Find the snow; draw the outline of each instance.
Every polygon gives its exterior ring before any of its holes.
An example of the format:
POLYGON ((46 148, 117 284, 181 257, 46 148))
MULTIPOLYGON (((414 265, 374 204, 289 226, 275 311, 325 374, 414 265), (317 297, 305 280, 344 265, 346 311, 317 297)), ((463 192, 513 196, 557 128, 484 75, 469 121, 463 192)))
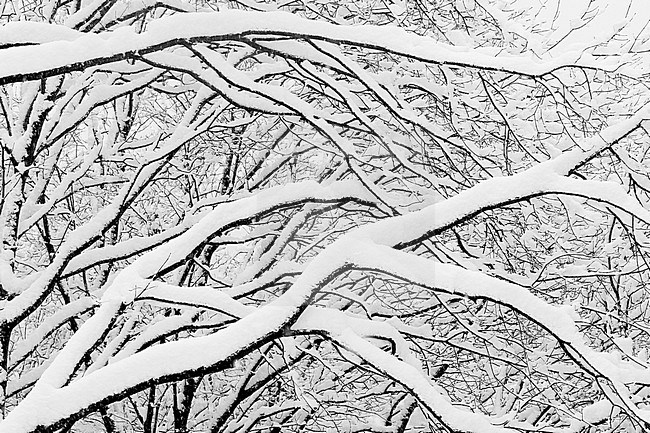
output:
MULTIPOLYGON (((590 195, 634 209, 640 214, 646 211, 631 203, 630 198, 612 184, 604 188, 601 183, 569 180, 534 168, 528 173, 507 178, 491 179, 451 199, 418 212, 384 220, 356 231, 337 242, 316 258, 289 291, 271 304, 247 315, 237 323, 211 336, 159 345, 112 364, 57 391, 57 400, 86 385, 82 397, 48 413, 52 417, 73 411, 92 401, 93 397, 119 391, 158 376, 213 364, 244 347, 233 343, 232 335, 245 336, 246 341, 257 341, 262 333, 279 329, 311 295, 312 291, 350 264, 393 274, 436 289, 473 297, 482 297, 511 306, 545 327, 584 358, 588 369, 594 368, 616 382, 621 371, 607 359, 596 354, 584 345, 571 317, 563 310, 549 305, 521 288, 476 272, 434 262, 379 245, 403 242, 447 225, 486 206, 545 191, 584 194, 586 185, 590 195), (221 342, 223 350, 209 356, 196 356, 198 345, 212 337, 221 342), (126 367, 132 374, 123 385, 107 384, 100 378, 109 378, 126 367), (149 357, 163 356, 157 351, 164 351, 165 364, 152 369, 149 357), (254 320, 259 320, 255 327, 247 328, 254 320)), ((92 332, 101 332, 122 303, 133 296, 135 282, 144 287, 149 283, 134 276, 154 275, 160 268, 183 258, 197 245, 221 227, 233 221, 292 200, 307 199, 317 196, 321 199, 340 199, 342 190, 349 194, 352 183, 336 184, 324 187, 311 182, 262 192, 255 196, 219 206, 182 235, 138 259, 121 274, 106 293, 99 311, 84 326, 84 331, 76 334, 37 384, 34 393, 39 394, 49 386, 60 387, 71 370, 73 361, 81 355, 74 350, 77 339, 81 342, 93 341, 92 332)), ((430 387, 415 381, 415 377, 381 359, 372 359, 413 387, 422 398, 439 404, 441 397, 430 387)), ((208 296, 199 294, 198 301, 192 298, 190 289, 186 295, 168 292, 170 296, 190 296, 192 302, 213 302, 208 296)), ((448 422, 465 422, 454 407, 448 422)), ((631 373, 635 379, 650 377, 638 369, 631 373)), ((497 429, 481 417, 482 429, 497 429)), ((14 416, 20 416, 17 409, 7 420, 9 427, 14 416)), ((363 356, 375 356, 372 349, 366 348, 363 356)), ((20 407, 28 407, 31 401, 28 397, 20 407)), ((350 344, 348 336, 341 341, 350 344)), ((338 322, 329 320, 332 327, 338 322)), ((360 343, 355 340, 356 351, 360 343)))
POLYGON ((60 183, 55 190, 51 193, 49 198, 45 204, 39 205, 30 215, 26 212, 21 215, 21 219, 26 219, 19 222, 19 232, 24 233, 34 224, 43 218, 43 216, 50 212, 53 206, 64 198, 72 184, 78 180, 86 173, 101 151, 101 146, 97 146, 90 150, 78 169, 66 174, 62 179, 60 183))
POLYGON ((410 390, 425 408, 453 430, 480 433, 501 433, 511 431, 510 429, 492 424, 486 417, 460 408, 454 405, 429 382, 428 378, 414 367, 400 361, 358 336, 353 330, 348 328, 340 333, 333 333, 334 339, 344 347, 365 360, 410 390))
POLYGON ((79 38, 82 34, 66 26, 36 22, 10 22, 0 27, 0 48, 5 49, 9 46, 17 44, 39 44, 58 41, 73 41, 79 38))
MULTIPOLYGON (((307 20, 291 14, 282 12, 249 12, 233 10, 211 13, 187 13, 162 18, 152 22, 146 32, 137 35, 131 27, 119 28, 110 33, 85 34, 73 39, 70 31, 62 32, 58 40, 35 46, 6 48, 3 53, 3 62, 0 66, 0 82, 16 76, 42 73, 71 65, 79 67, 93 63, 123 58, 133 53, 147 54, 173 40, 184 39, 238 37, 244 34, 262 33, 273 33, 339 41, 380 48, 428 62, 467 65, 490 69, 509 71, 538 76, 567 65, 580 64, 581 52, 567 51, 553 59, 543 61, 531 56, 498 55, 498 50, 491 48, 470 49, 443 44, 426 37, 420 37, 392 27, 354 26, 333 25, 320 21, 307 20)), ((29 24, 18 28, 20 34, 29 33, 29 24)), ((42 33, 43 25, 33 27, 38 35, 42 33)), ((12 43, 20 43, 19 37, 8 37, 12 43)), ((603 65, 612 68, 621 65, 617 63, 603 65)), ((52 26, 55 34, 59 27, 52 26)), ((29 40, 28 36, 23 36, 22 40, 29 40)), ((629 73, 643 73, 638 70, 629 73)))
POLYGON ((231 203, 224 203, 204 216, 184 233, 152 251, 139 258, 129 266, 129 270, 135 272, 145 278, 156 275, 160 270, 184 260, 191 251, 225 227, 232 225, 238 221, 248 219, 255 215, 265 213, 272 209, 287 207, 292 204, 311 201, 328 202, 333 202, 353 200, 371 201, 371 199, 358 183, 351 181, 345 181, 324 185, 311 181, 285 185, 264 190, 257 194, 231 203))
MULTIPOLYGON (((153 285, 148 278, 156 275, 163 268, 183 259, 207 238, 236 221, 276 208, 297 202, 314 200, 325 201, 368 200, 367 195, 356 182, 345 181, 322 185, 311 181, 269 189, 234 202, 224 203, 205 215, 183 234, 145 254, 119 273, 103 294, 100 307, 71 338, 41 377, 30 394, 3 422, 3 427, 18 432, 34 427, 40 422, 50 422, 65 414, 72 414, 101 396, 116 393, 155 378, 210 366, 250 347, 277 331, 294 316, 310 292, 299 289, 292 290, 270 305, 252 312, 222 292, 200 290, 194 295, 191 289, 185 291, 171 290, 170 286, 160 283, 152 286, 152 293, 191 303, 215 304, 219 308, 244 317, 236 323, 210 336, 178 341, 155 346, 116 362, 64 387, 77 364, 91 344, 99 340, 125 303, 133 302, 144 288, 153 285), (27 423, 21 421, 21 411, 31 411, 41 403, 53 399, 58 401, 27 423), (213 345, 221 349, 196 357, 197 353, 205 352, 199 348, 213 345), (114 377, 130 377, 117 387, 114 377), (166 359, 157 369, 151 368, 157 359, 166 359), (61 400, 68 401, 67 405, 57 403, 61 400)), ((316 281, 307 280, 306 284, 316 284, 322 277, 318 275, 316 281)))
POLYGON ((295 214, 284 227, 281 232, 274 241, 272 246, 268 249, 261 258, 256 258, 251 265, 242 270, 233 282, 233 285, 240 285, 249 282, 253 279, 262 275, 263 271, 269 268, 272 264, 279 256, 285 247, 311 215, 318 209, 316 205, 312 204, 308 204, 304 209, 295 214))
POLYGON ((95 305, 94 300, 88 297, 84 297, 61 307, 55 313, 48 317, 34 330, 30 331, 28 337, 20 342, 13 350, 9 362, 9 368, 15 367, 17 363, 24 359, 30 353, 49 335, 61 326, 65 324, 67 320, 89 310, 95 305))
POLYGON ((191 225, 191 220, 187 219, 181 223, 155 235, 144 237, 135 237, 116 244, 88 250, 76 256, 68 263, 63 272, 64 276, 71 275, 93 266, 115 260, 127 258, 160 245, 185 232, 191 225))
POLYGON ((245 283, 239 284, 235 284, 231 287, 224 289, 224 292, 236 299, 249 295, 273 284, 285 277, 298 275, 305 269, 305 265, 294 262, 280 261, 272 268, 259 277, 245 283))
POLYGON ((5 307, 0 312, 0 323, 6 323, 14 321, 46 295, 49 286, 53 278, 57 277, 59 272, 65 265, 68 259, 88 242, 99 236, 102 232, 120 212, 121 207, 127 197, 152 175, 156 172, 156 164, 150 164, 140 171, 138 176, 128 185, 121 189, 114 199, 88 222, 69 233, 67 239, 61 245, 53 262, 38 275, 31 285, 14 298, 6 303, 5 307))
MULTIPOLYGON (((70 416, 108 397, 193 373, 211 371, 279 336, 285 327, 304 332, 324 331, 355 356, 363 358, 411 391, 425 408, 454 429, 477 432, 509 432, 499 421, 471 412, 451 403, 437 385, 424 375, 405 335, 428 336, 430 328, 409 326, 397 320, 371 319, 332 309, 308 307, 318 291, 339 276, 354 268, 396 277, 435 292, 489 300, 514 309, 549 332, 584 371, 600 379, 604 395, 642 419, 650 421, 650 413, 633 405, 626 383, 650 384, 650 369, 589 348, 576 325, 577 315, 571 306, 552 306, 525 288, 476 271, 437 262, 398 250, 459 224, 487 210, 544 195, 568 195, 627 212, 650 224, 650 213, 618 183, 577 180, 566 176, 574 169, 633 130, 650 115, 650 105, 581 144, 583 148, 567 152, 556 149, 553 159, 512 176, 490 178, 450 198, 404 215, 390 217, 345 234, 306 265, 285 260, 271 266, 310 215, 323 204, 353 201, 379 207, 388 213, 397 208, 391 195, 384 193, 362 167, 368 163, 351 142, 328 122, 347 120, 317 109, 286 89, 260 82, 264 74, 290 70, 281 60, 249 72, 234 67, 235 56, 225 57, 200 45, 196 49, 214 69, 181 50, 156 51, 177 39, 229 40, 258 35, 301 35, 315 40, 313 47, 296 41, 261 42, 273 49, 351 72, 390 110, 409 122, 439 135, 445 131, 389 91, 395 80, 391 74, 376 76, 345 56, 328 40, 375 47, 426 62, 510 71, 538 76, 568 64, 622 66, 625 59, 594 61, 579 35, 604 23, 599 19, 582 28, 587 2, 577 2, 546 42, 536 37, 534 49, 557 42, 554 52, 539 58, 502 54, 491 48, 473 48, 459 31, 449 36, 461 46, 454 47, 388 27, 351 27, 311 21, 281 12, 261 13, 234 11, 178 15, 155 20, 143 34, 126 27, 109 33, 85 34, 61 26, 23 22, 0 27, 1 80, 9 81, 71 65, 75 68, 122 59, 136 53, 157 64, 191 71, 214 87, 195 100, 193 108, 217 91, 242 106, 268 113, 301 115, 343 154, 349 156, 349 166, 359 180, 321 184, 310 182, 284 185, 214 204, 214 210, 189 215, 182 223, 159 234, 86 251, 68 262, 68 258, 101 234, 121 211, 120 207, 159 167, 151 164, 89 223, 74 231, 60 249, 56 260, 33 280, 18 280, 5 260, 0 260, 0 284, 18 297, 3 303, 0 324, 11 323, 44 296, 59 271, 67 276, 104 262, 142 254, 107 284, 96 311, 51 362, 10 384, 13 392, 38 380, 33 390, 2 422, 2 430, 20 433, 70 416), (304 204, 316 203, 295 214, 266 253, 259 255, 227 288, 201 287, 186 288, 155 280, 159 273, 178 265, 210 239, 227 242, 238 236, 216 237, 228 229, 274 211, 304 204), (119 346, 128 339, 133 315, 84 375, 69 383, 80 360, 103 337, 124 309, 146 301, 217 311, 239 320, 214 334, 146 347, 158 337, 193 322, 195 310, 155 322, 119 351, 119 346), (297 277, 285 294, 258 309, 237 300, 287 277, 297 277), (380 350, 373 342, 390 340, 395 346, 395 356, 380 350)), ((406 142, 359 107, 355 94, 332 78, 307 64, 305 68, 337 91, 366 128, 380 133, 397 162, 433 184, 443 183, 409 162, 406 142)), ((21 234, 47 214, 107 149, 97 144, 48 196, 46 203, 37 205, 34 194, 21 222, 21 234)), ((89 109, 157 78, 156 69, 122 86, 95 86, 77 110, 47 130, 52 141, 78 123, 89 109)), ((97 305, 90 297, 69 304, 49 317, 13 350, 12 366, 32 352, 49 333, 70 318, 97 305)), ((158 151, 146 155, 152 162, 199 133, 187 116, 158 151)), ((583 408, 583 421, 595 424, 608 417, 613 405, 606 399, 583 408)), ((88 18, 102 1, 95 1, 69 19, 73 26, 88 18)), ((633 340, 620 338, 614 340, 623 352, 632 356, 633 340)), ((424 83, 418 83, 441 97, 450 96, 450 89, 424 83)), ((611 27, 587 43, 604 41, 619 30, 611 27)), ((25 140, 14 140, 13 150, 24 153, 25 140)), ((341 290, 337 293, 365 304, 357 295, 341 290)), ((547 370, 572 372, 573 366, 560 365, 547 370)), ((509 31, 533 33, 513 24, 509 31)), ((607 19, 621 14, 610 6, 607 19)), ((17 115, 28 117, 26 106, 17 115)), ((495 19, 507 22, 504 12, 495 19)), ((397 176, 386 169, 380 175, 397 176)))
POLYGON ((7 261, 0 257, 0 285, 3 289, 9 293, 16 294, 20 293, 29 283, 29 279, 21 279, 17 277, 11 268, 7 261))
POLYGON ((555 159, 546 163, 542 163, 527 171, 509 177, 491 178, 440 203, 400 216, 383 220, 355 231, 354 236, 369 239, 383 245, 403 246, 430 235, 440 232, 485 210, 494 208, 507 203, 511 203, 546 194, 575 195, 610 204, 632 213, 641 220, 650 223, 650 213, 627 193, 620 185, 610 182, 586 181, 571 179, 555 174, 552 170, 556 164, 555 159))
POLYGON ((145 284, 144 288, 137 296, 137 300, 152 300, 179 305, 191 306, 201 308, 205 308, 221 312, 235 318, 241 318, 251 313, 255 308, 245 306, 232 298, 222 291, 211 287, 194 286, 190 288, 177 286, 161 282, 149 280, 145 284))
POLYGON ((601 422, 607 419, 610 415, 612 411, 613 407, 610 401, 606 400, 601 400, 584 407, 582 413, 584 421, 591 424, 596 424, 601 422))
POLYGON ((410 344, 400 333, 397 329, 388 322, 382 321, 374 321, 361 317, 357 317, 338 310, 312 307, 308 307, 301 315, 299 319, 292 325, 292 329, 304 331, 313 331, 323 329, 334 335, 339 335, 343 333, 348 329, 353 329, 356 334, 362 337, 368 338, 376 337, 384 340, 391 340, 395 346, 395 353, 401 360, 414 367, 419 368, 420 362, 414 355, 411 350, 410 344))
MULTIPOLYGON (((114 362, 62 388, 90 342, 98 339, 124 303, 132 302, 136 295, 135 287, 145 288, 152 283, 148 279, 162 268, 184 259, 195 247, 215 233, 237 221, 276 207, 305 200, 341 200, 365 195, 356 183, 342 182, 325 186, 310 182, 273 188, 231 203, 224 203, 202 217, 185 232, 136 260, 119 275, 105 293, 98 311, 69 342, 42 376, 33 391, 4 421, 3 427, 20 432, 73 413, 107 395, 121 392, 156 378, 211 366, 252 347, 290 322, 315 291, 337 274, 351 265, 399 276, 434 289, 467 296, 487 298, 511 306, 546 328, 585 362, 584 367, 604 375, 615 383, 627 377, 649 381, 648 371, 616 367, 611 360, 594 352, 585 346, 572 318, 565 310, 551 306, 519 287, 477 272, 438 263, 395 250, 391 247, 442 229, 482 210, 498 204, 544 193, 586 195, 635 212, 642 219, 650 221, 647 212, 615 184, 572 180, 554 173, 556 166, 565 167, 563 157, 557 159, 515 176, 488 180, 450 199, 407 215, 390 218, 354 231, 331 246, 314 260, 286 293, 268 306, 251 311, 224 294, 242 293, 242 288, 223 293, 209 289, 200 289, 195 293, 160 284, 151 288, 153 296, 195 305, 215 305, 220 308, 232 308, 232 313, 243 317, 240 321, 212 335, 158 345, 114 362), (29 420, 22 415, 39 407, 47 401, 47 407, 29 420), (201 347, 215 347, 207 353, 201 347)), ((415 392, 422 402, 452 425, 473 431, 504 431, 480 416, 455 408, 424 380, 411 359, 406 364, 383 352, 350 331, 342 312, 332 321, 329 313, 317 325, 328 326, 340 343, 369 360, 415 392)), ((388 335, 400 342, 400 338, 392 326, 378 331, 374 323, 365 336, 388 335)), ((408 360, 409 351, 402 341, 399 353, 408 360)), ((300 320, 313 320, 313 313, 308 313, 300 320)), ((356 321, 353 327, 363 334, 363 328, 356 321)), ((565 159, 581 161, 572 154, 565 159)))
MULTIPOLYGON (((62 388, 57 388, 56 385, 47 381, 45 372, 34 389, 2 422, 2 429, 16 433, 24 433, 32 431, 39 425, 46 425, 66 416, 71 415, 108 396, 136 388, 140 388, 149 381, 161 378, 180 377, 184 372, 195 371, 204 371, 237 355, 248 352, 259 345, 282 328, 296 312, 295 308, 287 307, 265 306, 234 324, 212 335, 170 342, 150 347, 125 359, 110 364, 105 367, 62 388)), ((55 361, 59 362, 60 354, 55 361)))
POLYGON ((191 324, 197 314, 193 311, 186 311, 179 315, 160 318, 156 318, 142 331, 130 341, 126 343, 124 347, 117 353, 110 357, 110 362, 114 362, 128 357, 137 352, 147 345, 151 344, 159 338, 191 324))

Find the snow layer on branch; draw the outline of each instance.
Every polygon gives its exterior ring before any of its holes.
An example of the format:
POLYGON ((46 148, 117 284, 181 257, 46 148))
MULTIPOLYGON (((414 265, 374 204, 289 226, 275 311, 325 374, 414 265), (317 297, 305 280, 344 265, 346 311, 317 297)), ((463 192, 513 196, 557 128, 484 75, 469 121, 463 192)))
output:
MULTIPOLYGON (((604 387, 605 392, 641 419, 650 421, 650 412, 635 407, 624 384, 629 382, 650 383, 650 369, 628 362, 623 362, 609 354, 595 351, 586 344, 573 319, 575 312, 571 307, 554 306, 537 297, 524 288, 475 271, 470 271, 454 265, 443 264, 349 236, 333 244, 327 252, 316 259, 320 272, 333 271, 347 267, 386 274, 434 290, 467 297, 491 300, 519 312, 548 331, 583 368, 595 377, 601 377, 607 380, 612 388, 604 387)), ((341 318, 322 313, 309 315, 297 322, 296 326, 315 329, 329 329, 335 334, 341 334, 341 329, 347 324, 341 318)), ((422 387, 413 377, 403 381, 399 379, 404 367, 395 357, 388 358, 383 368, 392 378, 401 382, 411 389, 417 384, 422 387)), ((372 335, 392 339, 391 333, 372 335)), ((361 333, 369 334, 368 329, 361 326, 361 333)), ((461 428, 462 424, 450 424, 455 428, 461 428)), ((433 406, 434 413, 441 415, 433 406)), ((373 328, 377 332, 382 328, 373 328)), ((479 429, 470 431, 488 431, 479 429)))
POLYGON ((147 382, 171 377, 179 377, 183 372, 196 371, 205 371, 206 366, 214 366, 221 362, 225 362, 248 351, 253 347, 262 343, 266 337, 277 332, 292 314, 293 308, 265 306, 231 326, 212 335, 170 342, 161 345, 157 345, 107 366, 62 388, 58 388, 42 385, 30 393, 2 422, 1 426, 4 432, 23 433, 32 431, 40 425, 48 425, 60 419, 76 413, 109 396, 121 393, 134 388, 144 389, 147 382))
POLYGON ((599 423, 608 418, 611 414, 613 407, 610 401, 606 400, 601 400, 585 407, 582 413, 584 421, 588 423, 593 424, 599 423))
MULTIPOLYGON (((467 270, 454 265, 440 263, 384 246, 368 244, 365 248, 359 242, 352 260, 356 267, 388 274, 423 286, 466 297, 487 299, 514 309, 549 331, 562 343, 571 345, 578 353, 588 359, 589 363, 609 376, 618 379, 623 373, 607 359, 588 348, 576 326, 572 316, 575 312, 569 307, 561 307, 550 305, 524 288, 495 278, 480 272, 467 270)), ((644 382, 650 380, 650 371, 634 367, 633 372, 638 374, 634 379, 644 382)), ((625 379, 632 379, 633 374, 625 379)))
POLYGON ((642 221, 650 224, 650 213, 634 199, 618 184, 612 182, 584 181, 572 179, 557 175, 553 172, 554 160, 513 176, 500 178, 491 178, 440 203, 400 216, 383 220, 355 231, 355 236, 367 238, 384 245, 410 245, 416 240, 433 235, 487 210, 541 195, 558 194, 572 195, 610 204, 633 214, 642 221))
MULTIPOLYGON (((180 39, 199 41, 236 39, 242 36, 267 35, 292 35, 383 49, 429 62, 465 65, 537 76, 545 74, 562 67, 577 64, 584 66, 598 66, 612 69, 621 66, 621 60, 617 57, 602 59, 597 62, 593 59, 581 60, 583 53, 569 51, 554 59, 540 60, 531 55, 515 56, 500 54, 497 48, 469 49, 465 47, 460 48, 437 42, 430 38, 414 35, 397 28, 368 26, 344 26, 304 19, 292 14, 281 12, 253 12, 230 10, 214 13, 185 13, 163 18, 153 21, 146 32, 137 35, 131 27, 119 28, 113 32, 96 34, 84 34, 73 40, 70 33, 66 31, 64 40, 49 42, 41 45, 9 48, 2 52, 3 61, 0 67, 0 79, 9 80, 14 77, 56 70, 74 65, 78 68, 89 65, 122 59, 129 55, 149 53, 174 44, 180 39)), ((636 75, 644 73, 643 68, 635 68, 627 73, 636 75)), ((10 37, 11 43, 20 43, 17 37, 10 37)))
POLYGON ((185 232, 191 224, 187 221, 170 228, 161 233, 146 237, 135 237, 119 243, 89 250, 75 257, 69 262, 64 271, 64 276, 72 274, 96 265, 104 263, 108 261, 127 258, 141 252, 157 246, 185 232))
POLYGON ((326 329, 330 334, 340 335, 348 329, 354 329, 356 334, 365 338, 378 338, 392 341, 395 346, 395 354, 406 363, 419 369, 420 362, 412 353, 410 344, 389 321, 375 321, 353 316, 347 313, 338 310, 314 307, 308 307, 292 327, 293 330, 312 331, 322 329, 326 329))
POLYGON ((157 281, 147 281, 146 288, 138 297, 140 299, 151 299, 151 300, 193 307, 211 309, 219 311, 236 318, 241 318, 255 310, 254 308, 246 306, 235 300, 220 290, 209 287, 203 287, 197 286, 189 287, 181 287, 157 281))
MULTIPOLYGON (((328 202, 352 199, 370 203, 368 195, 358 183, 346 181, 324 185, 313 182, 303 182, 265 190, 256 195, 221 205, 205 215, 184 234, 144 255, 120 272, 102 297, 100 308, 69 341, 42 376, 30 394, 2 423, 2 427, 17 432, 27 432, 39 425, 46 425, 80 411, 107 396, 120 393, 134 387, 142 387, 149 380, 159 380, 184 372, 210 368, 259 344, 267 337, 276 333, 294 317, 310 295, 312 287, 317 287, 322 280, 328 278, 328 274, 310 274, 296 290, 290 291, 271 305, 260 308, 229 327, 210 336, 177 341, 151 347, 128 358, 118 361, 64 386, 90 341, 97 341, 123 305, 132 301, 149 282, 145 279, 157 274, 161 268, 183 260, 198 246, 215 233, 236 221, 253 217, 269 210, 303 201, 328 202), (39 412, 38 416, 25 416, 31 412, 39 412), (204 347, 215 347, 207 352, 204 347)), ((224 299, 239 313, 249 312, 223 293, 224 299)), ((202 301, 212 302, 217 294, 202 297, 202 301)))
POLYGON ((82 34, 66 26, 35 22, 10 22, 0 28, 0 48, 5 48, 12 45, 23 45, 38 44, 57 41, 72 41, 80 37, 82 34))
POLYGON ((45 338, 68 320, 87 311, 95 305, 94 299, 88 297, 84 297, 61 307, 56 312, 46 319, 34 330, 30 331, 28 337, 22 341, 16 346, 12 352, 9 364, 11 369, 15 364, 24 358, 36 348, 45 338))
POLYGON ((423 376, 419 370, 412 366, 400 361, 358 336, 352 329, 349 328, 339 333, 333 333, 334 339, 341 345, 399 382, 412 392, 415 396, 433 415, 437 419, 454 431, 482 433, 498 433, 511 432, 515 430, 491 424, 487 417, 460 408, 454 405, 423 376))
POLYGON ((230 203, 224 203, 203 217, 184 233, 176 238, 139 258, 130 265, 125 271, 134 273, 144 278, 148 278, 155 275, 162 269, 183 260, 196 248, 220 230, 227 227, 235 222, 263 214, 267 211, 308 201, 321 202, 331 202, 351 200, 361 200, 370 203, 372 199, 366 191, 357 182, 347 181, 324 185, 311 181, 285 185, 265 190, 256 195, 230 203))

